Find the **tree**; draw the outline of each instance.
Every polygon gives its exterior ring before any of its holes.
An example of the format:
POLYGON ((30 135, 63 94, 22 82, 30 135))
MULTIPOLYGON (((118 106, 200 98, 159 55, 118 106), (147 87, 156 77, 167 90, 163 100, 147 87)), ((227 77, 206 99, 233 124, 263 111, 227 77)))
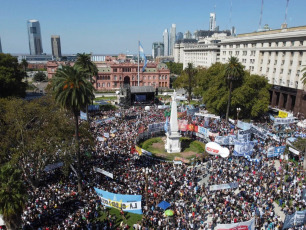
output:
POLYGON ((26 189, 21 177, 21 171, 13 167, 9 164, 4 164, 0 169, 0 214, 2 214, 5 222, 9 230, 10 229, 19 229, 21 226, 21 215, 25 206, 27 194, 26 189))
POLYGON ((38 72, 34 75, 33 80, 36 82, 41 82, 46 80, 47 78, 45 73, 40 71, 38 72))
MULTIPOLYGON (((56 104, 51 96, 46 96, 39 99, 28 101, 14 98, 10 99, 0 99, 0 165, 9 162, 14 165, 18 165, 24 174, 24 177, 31 186, 36 187, 38 186, 42 174, 46 165, 61 161, 68 165, 73 160, 65 155, 72 156, 71 153, 75 152, 71 145, 74 141, 73 132, 74 134, 74 122, 67 113, 56 104)), ((88 127, 84 127, 84 122, 80 128, 80 134, 83 145, 90 145, 83 139, 91 140, 88 127)))
POLYGON ((169 69, 171 74, 180 75, 181 75, 181 74, 183 70, 183 65, 182 63, 168 62, 166 63, 165 63, 169 69))
MULTIPOLYGON (((93 84, 93 77, 98 75, 98 70, 96 66, 91 60, 91 56, 92 55, 83 53, 83 54, 78 53, 77 55, 77 59, 75 65, 79 67, 81 71, 83 71, 88 77, 90 82, 93 84)), ((87 121, 89 121, 88 109, 88 105, 86 105, 86 109, 87 121)))
POLYGON ((306 67, 305 67, 302 69, 303 75, 301 79, 304 85, 306 85, 306 67))
POLYGON ((26 59, 22 59, 21 63, 20 64, 23 70, 24 75, 26 79, 27 82, 27 75, 28 61, 27 63, 26 59))
POLYGON ((12 96, 19 97, 25 97, 26 93, 26 83, 22 82, 24 75, 22 71, 20 71, 20 70, 17 59, 9 54, 6 54, 0 53, 0 97, 8 97, 12 96))
POLYGON ((188 65, 182 73, 181 76, 178 77, 173 84, 175 88, 183 88, 187 91, 188 95, 188 99, 189 103, 190 103, 192 96, 191 97, 193 88, 196 86, 196 78, 197 70, 193 67, 192 63, 188 63, 188 65))
MULTIPOLYGON (((269 92, 270 86, 266 78, 258 75, 251 75, 250 73, 246 72, 241 80, 233 82, 234 87, 231 97, 229 115, 235 115, 238 107, 242 109, 239 115, 244 118, 256 118, 267 112, 270 98, 269 92)), ((207 109, 214 114, 223 115, 227 109, 229 92, 228 81, 224 76, 226 65, 219 63, 213 65, 203 73, 202 73, 198 84, 199 91, 202 88, 203 101, 206 105, 207 109)))
POLYGON ((77 65, 73 66, 75 67, 65 66, 61 69, 58 69, 52 81, 52 85, 55 98, 56 102, 61 106, 72 112, 74 116, 75 124, 75 138, 76 150, 78 169, 78 191, 82 193, 81 162, 80 148, 79 133, 79 129, 78 118, 80 110, 85 108, 89 104, 93 102, 94 96, 94 89, 92 84, 87 80, 87 76, 85 72, 81 71, 77 65))
POLYGON ((226 113, 226 121, 228 121, 229 111, 230 110, 231 96, 232 91, 233 81, 241 81, 243 77, 244 74, 243 67, 239 61, 237 57, 233 57, 233 56, 229 58, 228 63, 226 66, 225 71, 225 76, 226 78, 229 82, 229 92, 227 108, 226 113))

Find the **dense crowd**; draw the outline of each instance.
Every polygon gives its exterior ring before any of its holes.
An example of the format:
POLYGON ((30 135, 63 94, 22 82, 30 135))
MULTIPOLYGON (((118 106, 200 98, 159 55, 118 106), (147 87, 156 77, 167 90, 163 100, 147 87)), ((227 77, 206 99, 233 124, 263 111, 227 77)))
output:
MULTIPOLYGON (((256 217, 256 229, 282 229, 283 222, 275 211, 276 205, 281 207, 285 214, 291 214, 298 210, 305 210, 306 204, 302 197, 305 173, 300 170, 301 166, 281 159, 279 167, 276 167, 275 158, 266 158, 262 152, 269 144, 282 145, 284 140, 279 143, 271 139, 265 142, 259 140, 254 155, 262 160, 258 163, 249 162, 246 158, 231 157, 225 159, 215 156, 211 156, 193 167, 186 165, 175 165, 170 162, 162 162, 144 155, 140 156, 133 151, 139 131, 139 127, 147 127, 151 123, 164 121, 164 111, 153 107, 148 112, 138 106, 116 112, 102 112, 93 117, 90 127, 97 141, 94 148, 90 152, 91 157, 82 159, 83 194, 78 194, 77 189, 77 178, 72 169, 68 177, 63 175, 60 168, 50 172, 46 172, 38 188, 28 187, 29 199, 22 217, 25 229, 128 229, 132 227, 136 229, 212 229, 219 223, 234 223, 249 220, 256 217), (115 193, 124 194, 142 195, 143 219, 132 226, 122 223, 118 224, 115 216, 110 214, 95 192, 94 187, 115 193), (225 190, 210 191, 210 185, 230 183, 238 181, 238 188, 225 190), (174 213, 174 217, 167 217, 157 205, 163 200, 169 202, 174 213), (99 173, 93 171, 93 167, 98 167, 114 174, 114 180, 99 173), (143 172, 144 167, 151 169, 147 175, 143 172), (115 119, 100 122, 111 117, 115 119), (148 203, 146 203, 146 193, 148 198, 148 203), (103 214, 103 220, 98 219, 103 214)), ((231 131, 232 127, 221 120, 208 123, 212 129, 226 135, 231 131)), ((199 119, 195 123, 200 124, 205 120, 199 119)))

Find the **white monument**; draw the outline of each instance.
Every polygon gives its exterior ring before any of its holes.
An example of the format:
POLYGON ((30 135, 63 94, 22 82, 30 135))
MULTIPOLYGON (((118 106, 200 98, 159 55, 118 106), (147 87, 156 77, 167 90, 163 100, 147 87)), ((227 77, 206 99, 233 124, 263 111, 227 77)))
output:
POLYGON ((177 110, 176 96, 176 92, 174 91, 172 98, 171 109, 170 124, 170 128, 166 134, 167 138, 166 141, 165 148, 168 153, 176 153, 181 152, 180 133, 179 135, 178 129, 177 110))

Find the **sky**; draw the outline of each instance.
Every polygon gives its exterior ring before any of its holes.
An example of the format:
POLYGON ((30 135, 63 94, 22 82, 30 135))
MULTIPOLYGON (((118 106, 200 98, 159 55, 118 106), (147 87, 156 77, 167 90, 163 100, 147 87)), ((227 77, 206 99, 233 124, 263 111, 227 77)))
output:
MULTIPOLYGON (((261 0, 139 0, 0 0, 0 35, 3 53, 29 53, 27 26, 26 22, 30 19, 39 20, 41 29, 43 50, 46 54, 51 54, 51 35, 60 35, 63 54, 89 53, 100 54, 115 54, 124 53, 133 54, 137 53, 138 40, 140 40, 146 54, 151 54, 152 42, 162 42, 162 34, 165 29, 170 30, 171 24, 176 24, 176 32, 182 32, 208 29, 210 12, 216 11, 217 25, 222 30, 235 26, 238 34, 256 31, 259 27, 261 0), (230 24, 230 15, 231 1, 232 3, 232 15, 230 24)), ((286 0, 264 0, 262 20, 262 26, 267 23, 273 29, 278 29, 285 20, 286 0)), ((306 0, 290 0, 288 10, 287 22, 289 27, 301 26, 306 25, 306 0)))

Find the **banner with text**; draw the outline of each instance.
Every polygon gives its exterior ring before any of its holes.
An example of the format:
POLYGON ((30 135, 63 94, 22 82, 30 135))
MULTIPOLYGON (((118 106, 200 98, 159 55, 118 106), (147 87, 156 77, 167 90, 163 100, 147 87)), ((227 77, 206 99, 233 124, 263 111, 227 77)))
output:
POLYGON ((275 157, 283 154, 284 152, 286 147, 284 146, 281 146, 277 147, 271 147, 269 148, 267 153, 267 157, 275 157))
POLYGON ((242 156, 251 155, 253 151, 253 148, 255 144, 255 142, 249 141, 250 142, 245 142, 235 141, 234 150, 233 155, 236 156, 242 156))
POLYGON ((247 130, 251 128, 252 124, 244 122, 238 120, 237 125, 237 127, 243 130, 247 130))
POLYGON ((220 190, 225 189, 230 189, 237 188, 238 186, 238 182, 235 182, 231 183, 223 184, 215 185, 211 185, 210 187, 210 191, 220 190))
POLYGON ((98 172, 105 175, 106 176, 107 176, 113 179, 113 174, 102 169, 95 167, 93 167, 93 170, 96 172, 98 172))
POLYGON ((221 145, 233 145, 235 144, 236 136, 234 135, 229 135, 227 136, 216 136, 214 142, 215 142, 221 145))
POLYGON ((108 207, 112 207, 120 210, 121 209, 126 212, 129 212, 138 214, 142 214, 141 203, 142 196, 140 195, 129 195, 117 194, 109 192, 96 188, 95 189, 96 193, 97 193, 101 200, 102 204, 103 204, 108 207))
POLYGON ((289 117, 285 118, 275 118, 274 123, 274 125, 285 124, 290 124, 295 122, 295 118, 291 117, 287 118, 289 117))
POLYGON ((301 226, 306 223, 306 210, 302 210, 304 211, 298 211, 291 215, 286 215, 285 221, 284 222, 283 229, 291 228, 301 226))
POLYGON ((254 218, 250 220, 245 222, 241 222, 229 224, 218 224, 215 229, 216 230, 255 230, 255 220, 254 218))

